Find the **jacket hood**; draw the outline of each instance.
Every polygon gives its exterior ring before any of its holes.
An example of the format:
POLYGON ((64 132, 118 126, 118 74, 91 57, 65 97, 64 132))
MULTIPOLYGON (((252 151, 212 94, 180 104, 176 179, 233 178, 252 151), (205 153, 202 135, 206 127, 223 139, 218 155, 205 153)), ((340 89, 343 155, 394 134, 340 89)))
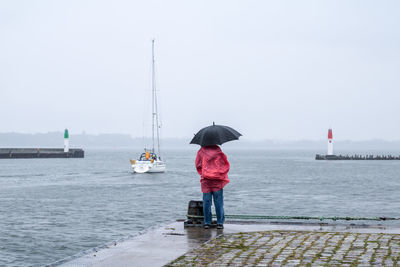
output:
POLYGON ((214 146, 207 146, 201 147, 202 152, 208 155, 209 156, 211 156, 221 153, 222 151, 220 147, 216 145, 212 145, 214 146))

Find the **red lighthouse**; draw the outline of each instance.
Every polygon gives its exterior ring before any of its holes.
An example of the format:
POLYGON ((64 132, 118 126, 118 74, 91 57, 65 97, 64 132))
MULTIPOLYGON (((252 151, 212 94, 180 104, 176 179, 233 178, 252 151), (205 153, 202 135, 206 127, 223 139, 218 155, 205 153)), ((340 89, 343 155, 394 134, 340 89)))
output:
POLYGON ((328 132, 328 148, 327 155, 333 155, 333 138, 332 129, 329 129, 328 132))

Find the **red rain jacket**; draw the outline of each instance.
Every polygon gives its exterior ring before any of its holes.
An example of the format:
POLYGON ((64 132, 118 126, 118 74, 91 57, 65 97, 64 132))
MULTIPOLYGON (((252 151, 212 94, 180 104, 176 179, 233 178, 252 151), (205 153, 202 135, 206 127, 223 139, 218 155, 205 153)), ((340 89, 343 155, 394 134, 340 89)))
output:
POLYGON ((222 151, 219 146, 215 145, 216 146, 211 146, 201 147, 197 154, 195 163, 197 171, 201 177, 201 188, 203 193, 207 193, 221 190, 229 181, 227 173, 228 173, 230 166, 226 156, 222 151))

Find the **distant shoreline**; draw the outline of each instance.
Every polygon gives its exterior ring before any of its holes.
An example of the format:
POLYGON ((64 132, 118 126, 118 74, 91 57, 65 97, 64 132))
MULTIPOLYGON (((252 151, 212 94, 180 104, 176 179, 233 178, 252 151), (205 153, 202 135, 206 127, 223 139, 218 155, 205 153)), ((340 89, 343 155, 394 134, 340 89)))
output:
MULTIPOLYGON (((132 137, 127 134, 101 134, 97 135, 85 134, 71 134, 71 147, 78 147, 100 149, 111 149, 109 148, 120 149, 125 148, 134 149, 138 148, 143 149, 144 144, 150 147, 151 143, 150 138, 143 139, 142 137, 132 137)), ((222 146, 228 148, 268 149, 282 149, 286 150, 295 149, 313 150, 322 152, 326 150, 326 140, 296 140, 292 141, 270 140, 249 140, 244 138, 239 141, 225 144, 222 146)), ((0 133, 0 147, 62 147, 63 143, 63 133, 61 132, 37 133, 33 134, 23 133, 0 133)), ((335 140, 335 150, 340 151, 380 150, 385 151, 389 150, 392 151, 400 150, 400 141, 374 140, 357 141, 351 140, 335 140)), ((179 148, 188 148, 196 146, 189 145, 190 137, 185 138, 165 138, 161 139, 162 145, 164 149, 179 148)))

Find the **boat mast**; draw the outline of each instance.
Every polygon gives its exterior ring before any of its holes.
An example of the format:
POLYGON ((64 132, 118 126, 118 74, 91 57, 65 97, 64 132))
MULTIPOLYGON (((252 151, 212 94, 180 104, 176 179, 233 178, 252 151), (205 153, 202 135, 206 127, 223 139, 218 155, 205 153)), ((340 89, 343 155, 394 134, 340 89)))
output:
POLYGON ((154 39, 152 39, 152 152, 154 153, 154 145, 155 137, 154 135, 155 119, 156 114, 155 109, 155 69, 154 50, 154 39))
POLYGON ((157 152, 159 158, 160 151, 159 130, 159 125, 158 114, 157 101, 156 90, 155 69, 155 65, 154 46, 154 42, 155 40, 153 38, 152 43, 152 149, 154 154, 155 152, 154 144, 155 142, 155 133, 154 128, 156 128, 157 134, 157 147, 158 149, 157 152))
POLYGON ((157 149, 158 147, 157 154, 158 158, 160 158, 160 153, 161 155, 160 148, 159 131, 159 130, 161 126, 159 124, 158 109, 157 100, 156 89, 155 91, 155 105, 156 121, 157 137, 157 149))

